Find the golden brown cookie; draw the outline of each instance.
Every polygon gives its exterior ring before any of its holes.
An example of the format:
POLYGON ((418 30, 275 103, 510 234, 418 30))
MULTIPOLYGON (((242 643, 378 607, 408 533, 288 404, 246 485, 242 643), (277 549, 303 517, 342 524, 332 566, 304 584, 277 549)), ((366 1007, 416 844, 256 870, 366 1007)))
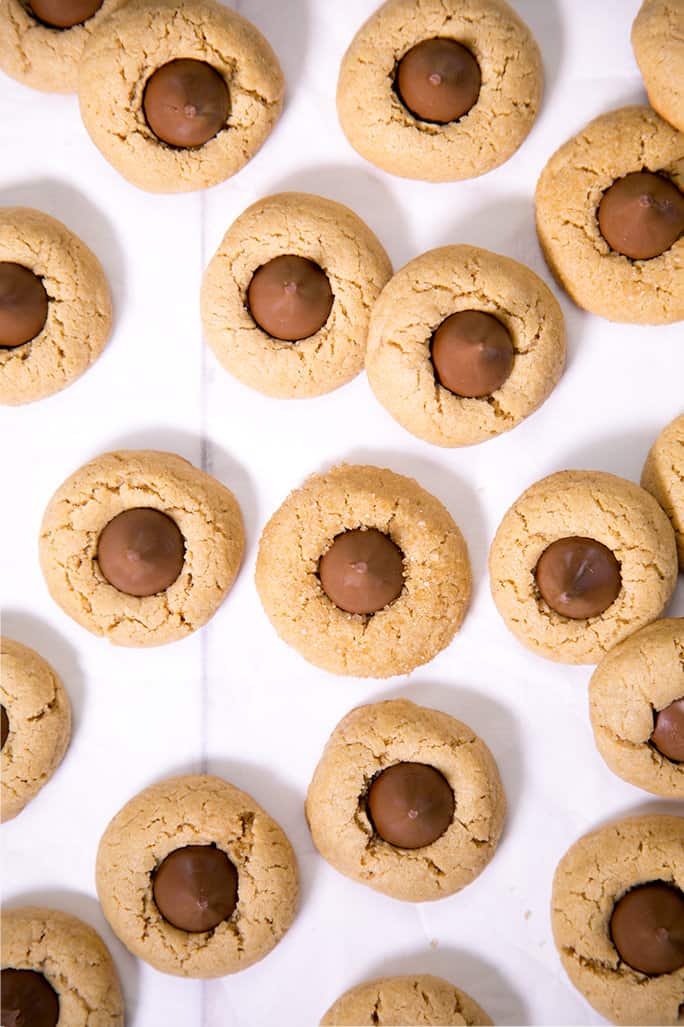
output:
POLYGON ((627 638, 606 655, 592 676, 589 692, 590 713, 597 747, 611 770, 623 779, 656 795, 684 799, 684 618, 658 620, 627 638))
POLYGON ((675 532, 678 549, 680 570, 684 571, 684 413, 669 424, 657 438, 649 453, 643 469, 641 481, 642 487, 652 494, 669 517, 675 532))
MULTIPOLYGON (((207 978, 227 975, 244 969, 266 956, 284 936, 295 916, 298 894, 297 866, 293 849, 279 825, 248 795, 221 778, 207 775, 189 775, 171 778, 150 787, 131 799, 108 825, 99 845, 96 869, 97 890, 103 910, 115 933, 131 952, 160 971, 182 977, 207 978), (157 904, 163 898, 156 885, 162 863, 173 853, 190 846, 217 849, 227 857, 237 874, 237 901, 231 914, 209 930, 182 930, 163 917, 157 904)), ((210 890, 208 900, 191 887, 187 892, 200 915, 217 898, 210 890)), ((205 888, 213 883, 204 879, 205 888)))
POLYGON ((112 307, 109 287, 100 263, 86 245, 60 222, 41 211, 22 207, 0 207, 0 262, 24 267, 40 280, 48 298, 47 317, 40 333, 26 343, 10 348, 0 348, 0 404, 17 405, 46 397, 64 388, 86 371, 100 354, 110 335, 112 324, 112 307))
MULTIPOLYGON (((309 787, 305 809, 314 844, 322 856, 342 874, 394 898, 414 902, 442 899, 471 884, 493 858, 502 830, 507 802, 493 754, 468 726, 445 713, 398 699, 358 707, 345 716, 330 736, 309 787), (387 824, 381 821, 371 790, 379 776, 389 768, 406 763, 424 765, 441 774, 454 796, 451 819, 447 811, 437 828, 446 825, 441 835, 429 843, 411 849, 388 842, 387 824), (371 809, 376 809, 375 823, 371 809)), ((407 814, 415 821, 415 810, 407 814)))
POLYGON ((435 1027, 454 1027, 462 1025, 490 1025, 494 1023, 472 998, 446 980, 427 974, 416 974, 374 980, 350 989, 336 1000, 321 1020, 321 1027, 371 1027, 376 1024, 385 1027, 415 1027, 420 1024, 435 1027))
POLYGON ((109 951, 95 930, 79 919, 59 910, 27 906, 2 911, 2 1009, 18 1016, 10 1023, 32 1025, 31 1008, 26 1006, 26 999, 32 994, 39 996, 43 1010, 58 1013, 57 1027, 124 1027, 124 1005, 117 972, 109 951))
POLYGON ((185 637, 209 621, 231 587, 239 569, 245 544, 241 513, 235 497, 224 485, 175 454, 145 450, 130 450, 103 454, 76 471, 66 480, 51 499, 43 517, 39 551, 41 567, 51 595, 65 612, 92 633, 103 636, 118 646, 155 646, 185 637), (160 511, 174 522, 185 544, 180 570, 174 582, 155 594, 139 595, 124 593, 104 576, 98 560, 98 548, 103 530, 121 513, 141 509, 160 511))
POLYGON ((3 636, 0 640, 0 680, 1 758, 0 820, 5 821, 15 817, 49 780, 61 762, 68 746, 71 732, 71 710, 68 696, 59 677, 49 664, 35 651, 3 636))
POLYGON ((550 290, 531 270, 508 258, 476 247, 462 245, 437 248, 411 261, 390 280, 373 309, 366 360, 367 377, 377 399, 402 426, 423 440, 442 446, 471 446, 513 428, 542 404, 558 382, 565 363, 565 329, 562 311, 550 290), (508 331, 512 354, 510 371, 501 385, 481 397, 460 395, 441 384, 431 357, 434 334, 451 315, 464 311, 477 311, 492 316, 508 331))
MULTIPOLYGON (((662 510, 649 494, 630 481, 600 471, 562 471, 545 478, 528 488, 504 516, 491 548, 489 562, 492 597, 507 626, 524 645, 547 658, 566 663, 596 663, 616 644, 660 615, 673 593, 677 576, 676 550, 673 532, 662 510), (540 560, 553 544, 575 538, 593 542, 608 550, 619 566, 615 599, 600 613, 573 618, 552 607, 540 592, 538 580, 540 560)), ((580 563, 571 570, 577 577, 566 586, 581 599, 599 570, 580 563)))
POLYGON ((540 176, 536 193, 536 216, 538 236, 547 262, 557 280, 580 307, 613 321, 649 324, 673 323, 684 318, 684 235, 660 256, 636 261, 612 249, 600 231, 597 212, 605 192, 618 180, 632 173, 646 171, 659 174, 684 190, 684 134, 675 130, 649 108, 634 106, 613 111, 596 118, 552 156, 540 176))
POLYGON ((282 110, 284 86, 282 72, 274 51, 255 26, 230 9, 211 0, 187 0, 180 6, 171 0, 141 0, 119 10, 94 33, 87 44, 80 67, 79 96, 82 117, 91 138, 106 159, 131 183, 150 192, 183 192, 207 188, 231 177, 255 155, 270 133, 282 110), (202 145, 190 148, 166 144, 149 127, 143 105, 147 82, 157 70, 175 60, 203 61, 223 78, 229 93, 229 116, 217 133, 202 145))
POLYGON ((263 393, 282 398, 295 398, 321 395, 349 381, 363 369, 370 312, 374 302, 392 273, 390 261, 378 239, 355 213, 343 205, 313 194, 283 193, 261 199, 243 212, 228 230, 207 269, 202 288, 202 316, 206 338, 223 367, 241 381, 263 393), (250 309, 248 293, 256 271, 274 259, 291 255, 311 261, 325 273, 335 300, 323 327, 297 342, 276 339, 257 324, 250 309))
POLYGON ((612 1023, 620 1025, 681 1025, 681 1005, 684 992, 684 969, 652 976, 635 969, 622 958, 614 942, 615 923, 613 915, 616 904, 628 893, 642 885, 657 882, 680 890, 684 888, 684 817, 649 815, 620 820, 586 835, 573 845, 559 863, 554 878, 552 900, 552 922, 554 937, 564 967, 574 985, 597 1011, 612 1023))
POLYGON ((337 110, 344 133, 359 154, 383 170, 403 177, 431 181, 453 181, 479 176, 507 161, 527 137, 537 113, 543 89, 543 70, 538 47, 528 27, 504 0, 387 0, 358 31, 343 59, 337 87, 337 110), (474 104, 461 116, 444 124, 418 118, 400 98, 397 75, 401 60, 417 45, 432 39, 453 40, 469 51, 479 67, 481 82, 474 104))
POLYGON ((471 575, 466 545, 461 532, 443 505, 411 479, 379 467, 342 465, 324 474, 312 475, 302 487, 292 492, 266 525, 260 541, 255 580, 266 613, 280 637, 313 664, 331 672, 362 677, 385 677, 406 673, 427 662, 450 643, 463 620, 470 597, 471 575), (332 601, 323 589, 319 575, 320 562, 340 534, 362 529, 373 529, 387 536, 403 555, 403 583, 396 599, 370 616, 348 612, 332 601))
POLYGON ((684 4, 679 0, 644 0, 632 27, 631 40, 637 62, 643 78, 651 105, 659 115, 680 131, 684 131, 684 4))

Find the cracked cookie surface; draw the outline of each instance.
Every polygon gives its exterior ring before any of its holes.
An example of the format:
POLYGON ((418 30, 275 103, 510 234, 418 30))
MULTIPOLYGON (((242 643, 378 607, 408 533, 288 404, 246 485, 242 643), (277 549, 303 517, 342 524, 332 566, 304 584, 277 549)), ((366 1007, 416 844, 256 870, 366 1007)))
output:
POLYGON ((2 932, 1 949, 2 967, 36 971, 43 974, 59 998, 59 1018, 57 1027, 124 1027, 124 1006, 117 972, 109 951, 95 930, 79 919, 59 910, 28 906, 2 910, 2 932))
POLYGON ((659 115, 680 131, 684 131, 684 82, 682 76, 684 65, 684 4, 679 0, 644 0, 632 27, 631 40, 635 56, 641 72, 651 105, 659 115))
POLYGON ((650 743, 655 714, 684 696, 684 617, 656 621, 632 635, 608 653, 592 676, 589 693, 591 719, 597 748, 612 771, 623 779, 656 795, 684 800, 684 763, 673 762, 662 754, 650 743))
POLYGON ((189 775, 171 778, 147 788, 128 802, 107 826, 97 851, 96 878, 98 895, 106 917, 115 933, 132 953, 163 972, 183 977, 208 978, 239 972, 266 956, 282 938, 294 919, 299 892, 295 853, 280 826, 248 795, 217 776, 189 775), (209 932, 189 933, 173 926, 162 917, 153 898, 152 875, 158 865, 173 851, 188 845, 213 845, 224 851, 238 872, 238 903, 231 917, 209 932))
POLYGON ((282 110, 284 86, 282 72, 275 53, 256 27, 235 12, 210 0, 188 0, 180 6, 171 0, 142 0, 116 11, 89 40, 80 66, 79 97, 82 117, 88 133, 105 158, 131 183, 150 192, 182 192, 206 188, 230 178, 256 154, 270 133, 282 110), (192 59, 209 63, 224 79, 230 92, 230 113, 224 128, 213 138, 197 149, 176 148, 161 142, 148 126, 143 109, 143 94, 148 79, 159 67, 176 59, 192 59))
POLYGON ((612 250, 600 232, 597 210, 604 193, 617 180, 631 173, 646 171, 662 174, 684 190, 684 133, 676 131, 649 108, 634 106, 612 111, 595 119, 553 155, 542 172, 536 189, 536 218, 538 237, 548 265, 559 283, 580 307, 615 322, 666 324, 684 319, 684 236, 660 256, 647 260, 633 260, 612 250))
POLYGON ((586 835, 573 845, 559 863, 554 877, 552 897, 552 923, 554 938, 562 963, 572 982, 596 1010, 615 1025, 681 1025, 681 1005, 684 992, 684 969, 651 977, 633 969, 622 961, 611 939, 610 921, 614 905, 627 891, 639 884, 662 881, 684 889, 684 818, 664 815, 646 815, 620 820, 586 835))
POLYGON ((336 202, 315 195, 291 192, 267 197, 250 206, 229 228, 206 271, 202 289, 202 319, 207 340, 222 365, 239 380, 267 395, 283 398, 315 397, 338 387, 356 376, 363 369, 370 310, 392 272, 389 258, 375 235, 352 210, 336 202), (327 274, 335 299, 325 325, 313 335, 295 343, 274 339, 258 326, 250 313, 247 295, 252 276, 261 266, 281 255, 294 255, 310 259, 327 274))
POLYGON ((347 714, 331 734, 309 786, 305 809, 314 844, 322 856, 342 874, 396 899, 418 902, 441 899, 460 890, 472 882, 493 858, 504 824, 506 801, 498 769, 490 750, 467 725, 440 711, 419 706, 400 698, 359 707, 347 714), (418 849, 405 850, 386 843, 376 833, 367 814, 365 796, 372 779, 381 771, 399 762, 419 762, 433 767, 445 777, 454 794, 455 808, 452 823, 437 841, 418 849))
POLYGON ((170 642, 190 634, 210 619, 232 586, 240 565, 244 548, 244 532, 239 505, 227 487, 175 454, 145 450, 108 452, 85 465, 68 478, 50 500, 42 522, 39 549, 41 567, 51 595, 67 614, 95 635, 105 636, 112 643, 125 646, 152 646, 170 642), (97 561, 98 538, 106 525, 122 511, 143 507, 160 510, 174 520, 185 540, 185 560, 179 576, 164 592, 139 598, 119 591, 104 578, 97 561))
POLYGON ((324 474, 313 475, 288 497, 266 525, 260 541, 255 580, 263 608, 280 637, 312 664, 336 674, 378 678, 407 673, 428 661, 449 644, 463 621, 471 593, 471 573, 465 540, 445 507, 412 479, 374 466, 341 465, 324 474), (319 560, 340 533, 364 527, 388 534, 404 555, 404 586, 396 601, 371 616, 355 615, 338 608, 324 592, 318 575, 319 560))
POLYGON ((43 398, 61 390, 83 374, 101 353, 110 335, 112 324, 112 307, 110 291, 104 272, 97 258, 82 241, 57 220, 38 210, 21 207, 0 207, 0 260, 23 265, 41 279, 49 298, 47 319, 43 328, 33 340, 11 349, 0 348, 0 404, 17 405, 43 398))
POLYGON ((440 446, 462 446, 478 443, 512 429, 542 404, 558 382, 565 363, 565 328, 562 312, 550 289, 530 270, 512 259, 474 247, 462 245, 437 248, 411 261, 391 279, 375 305, 371 318, 366 364, 369 382, 377 399, 402 426, 420 438, 440 446), (509 330, 516 353, 511 376, 490 396, 480 399, 460 397, 443 387, 437 380, 431 358, 431 336, 444 320, 458 311, 475 309, 492 315, 509 330))
POLYGON ((527 647, 550 659, 567 663, 597 663, 613 646, 660 615, 674 592, 677 576, 677 558, 674 535, 664 512, 648 493, 632 482, 601 471, 560 471, 530 486, 505 514, 492 544, 489 560, 491 592, 496 605, 509 630, 527 647), (619 562, 622 583, 619 595, 603 613, 585 620, 572 620, 552 610, 542 598, 537 587, 534 573, 542 553, 556 540, 575 536, 594 539, 612 551, 619 562))
POLYGON ((489 1025, 494 1023, 472 998, 446 980, 429 974, 416 974, 384 978, 364 983, 351 989, 338 998, 321 1020, 321 1027, 371 1027, 376 1024, 385 1027, 450 1027, 489 1025))
POLYGON ((71 710, 68 696, 60 679, 51 666, 34 650, 3 636, 0 640, 0 701, 5 709, 9 724, 9 732, 0 754, 1 780, 0 820, 5 821, 16 816, 49 780, 61 762, 68 746, 71 732, 71 710))
POLYGON ((530 31, 505 0, 388 0, 361 27, 343 58, 337 88, 337 108, 341 125, 351 145, 362 157, 391 174, 427 181, 454 181, 479 176, 507 161, 530 133, 540 103, 543 87, 543 70, 539 49, 530 31), (481 68, 480 94, 474 106, 458 120, 444 125, 417 120, 400 100, 393 83, 397 64, 412 47, 430 38, 452 38, 470 51, 481 68))
POLYGON ((676 535, 679 558, 680 570, 684 572, 684 413, 670 423, 659 435, 649 453, 643 469, 641 481, 642 487, 654 496, 669 517, 676 535))

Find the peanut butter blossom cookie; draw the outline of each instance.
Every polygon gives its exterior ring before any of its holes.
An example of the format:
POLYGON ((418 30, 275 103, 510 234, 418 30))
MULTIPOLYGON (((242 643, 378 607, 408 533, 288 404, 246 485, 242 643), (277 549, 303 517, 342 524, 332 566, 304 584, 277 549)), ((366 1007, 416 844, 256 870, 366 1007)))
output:
POLYGON ((684 130, 684 4, 679 0, 644 0, 633 24, 631 38, 635 56, 641 72, 651 105, 659 115, 680 131, 684 130))
POLYGON ((63 389, 84 372, 100 354, 109 337, 112 324, 112 308, 109 288, 103 269, 94 254, 60 222, 38 210, 20 207, 0 207, 0 404, 15 405, 43 398, 63 389))
POLYGON ((616 644, 660 615, 673 593, 677 577, 677 559, 674 535, 666 516, 653 498, 636 484, 607 473, 595 471, 560 471, 532 485, 510 508, 499 527, 490 552, 490 578, 493 598, 508 628, 529 648, 548 658, 567 663, 596 663, 616 644))
POLYGON ((630 636, 606 655, 592 677, 589 692, 591 718, 597 747, 608 765, 621 778, 656 795, 684 799, 684 618, 659 620, 630 636))
POLYGON ((580 307, 613 321, 652 324, 672 323, 684 318, 684 133, 675 130, 648 107, 627 107, 598 117, 555 153, 541 174, 536 193, 537 231, 547 262, 558 281, 580 307))
POLYGON ((40 562, 50 593, 63 610, 86 629, 120 646, 154 646, 185 637, 208 621, 230 589, 237 574, 245 545, 241 514, 236 499, 226 487, 179 456, 169 453, 142 450, 106 453, 76 471, 56 492, 45 511, 40 536, 40 562))
POLYGON ((67 694, 58 675, 37 652, 15 641, 2 636, 0 645, 0 820, 5 821, 15 817, 49 780, 63 759, 69 742, 71 730, 71 710, 67 694))
POLYGON ((511 259, 474 247, 462 245, 437 248, 413 260, 392 278, 374 307, 371 319, 366 365, 369 382, 378 400, 401 425, 418 437, 441 446, 461 446, 480 442, 513 428, 541 404, 556 385, 565 363, 565 328, 561 309, 547 286, 529 269, 511 259))
POLYGON ((462 1025, 490 1025, 494 1023, 472 998, 446 980, 427 974, 416 974, 374 980, 352 988, 337 999, 321 1020, 321 1027, 371 1027, 376 1024, 385 1027, 414 1027, 419 1024, 434 1027, 454 1027, 462 1025))
POLYGON ((188 0, 180 6, 170 0, 142 0, 118 11, 89 39, 80 68, 79 95, 82 117, 92 140, 108 161, 131 183, 152 192, 180 192, 206 188, 232 176, 252 158, 270 133, 282 110, 284 83, 278 59, 257 28, 235 12, 210 0, 188 0))
POLYGON ((292 492, 265 527, 260 543, 256 569, 256 584, 264 609, 280 637, 310 662, 333 673, 367 677, 386 677, 407 672, 428 661, 449 644, 464 618, 471 591, 471 572, 464 538, 445 507, 413 480, 378 467, 342 465, 324 474, 311 476, 300 489, 292 492))
POLYGON ((562 963, 573 984, 602 1016, 617 1025, 681 1025, 681 1007, 684 988, 684 818, 652 815, 627 818, 583 836, 564 856, 555 873, 552 898, 552 927, 562 963))
POLYGON ((507 161, 527 137, 538 111, 543 87, 543 71, 538 47, 529 29, 504 0, 387 0, 357 32, 342 61, 337 90, 337 106, 341 125, 351 145, 366 159, 391 174, 429 181, 453 181, 478 176, 507 161))
POLYGON ((168 779, 148 788, 129 801, 108 825, 99 845, 96 869, 97 890, 105 915, 121 941, 134 954, 162 972, 184 977, 209 978, 238 972, 266 956, 282 938, 294 919, 298 895, 296 857, 282 829, 251 797, 220 778, 206 775, 190 775, 168 779))
POLYGON ((492 859, 503 827, 506 805, 498 768, 487 746, 464 724, 449 715, 399 699, 358 707, 342 719, 329 739, 307 792, 306 813, 314 844, 324 858, 341 873, 394 898, 418 902, 445 898, 470 884, 492 859))
POLYGON ((680 570, 684 570, 684 413, 669 424, 659 435, 649 453, 643 470, 641 482, 642 486, 655 497, 670 519, 676 535, 679 558, 680 570))
POLYGON ((0 986, 1 1022, 4 1027, 124 1027, 123 999, 117 974, 111 955, 95 930, 77 918, 58 910, 33 907, 24 907, 2 911, 2 926, 0 986))
POLYGON ((284 193, 262 199, 246 210, 228 230, 207 270, 202 289, 202 316, 206 337, 222 365, 239 380, 265 394, 282 398, 310 397, 326 393, 350 380, 363 369, 370 310, 392 272, 390 260, 375 235, 348 207, 318 196, 299 193, 284 193))

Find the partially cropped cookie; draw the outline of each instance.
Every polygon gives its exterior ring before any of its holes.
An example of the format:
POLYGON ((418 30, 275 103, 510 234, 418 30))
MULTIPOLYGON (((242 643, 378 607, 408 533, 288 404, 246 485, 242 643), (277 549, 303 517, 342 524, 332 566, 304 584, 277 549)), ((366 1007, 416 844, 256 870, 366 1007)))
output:
POLYGON ((560 861, 554 877, 552 900, 552 922, 554 937, 564 967, 574 985, 603 1017, 617 1025, 681 1025, 681 1005, 684 992, 684 817, 649 815, 626 818, 590 833, 574 844, 560 861))
POLYGON ((626 781, 659 796, 684 799, 684 618, 658 620, 632 635, 608 653, 593 674, 589 691, 590 712, 597 747, 611 770, 626 781))
POLYGON ((677 541, 680 569, 684 571, 684 413, 669 424, 657 438, 649 453, 643 469, 641 481, 642 486, 655 497, 668 516, 674 529, 677 541))
POLYGON ((461 890, 473 881, 493 858, 502 830, 507 805, 495 760, 486 745, 468 726, 445 713, 398 699, 357 707, 341 720, 331 735, 311 781, 306 800, 306 813, 314 844, 323 857, 342 874, 394 898, 415 902, 441 899, 461 890))
POLYGON ((217 776, 191 775, 171 778, 150 787, 131 799, 108 825, 97 851, 96 880, 99 899, 112 929, 131 952, 160 971, 182 977, 211 978, 239 972, 266 956, 282 938, 294 919, 299 891, 295 853, 280 826, 248 795, 217 776))
POLYGON ((476 247, 461 245, 437 248, 413 260, 392 278, 377 301, 371 319, 366 365, 369 382, 378 400, 404 428, 426 441, 443 446, 462 446, 481 442, 513 428, 542 404, 558 382, 565 363, 565 329, 562 311, 550 290, 530 269, 508 258, 476 247))
POLYGON ((527 26, 504 0, 386 0, 358 31, 343 59, 337 87, 337 110, 347 139, 360 155, 391 174, 428 181, 453 181, 479 176, 507 161, 527 137, 535 120, 543 89, 543 70, 538 46, 527 26))
POLYGON ((667 324, 684 318, 684 136, 647 107, 634 106, 616 110, 596 118, 552 156, 540 176, 536 194, 537 231, 546 260, 555 277, 580 307, 613 321, 646 324, 667 324))
POLYGON ((388 256, 375 235, 352 210, 336 202, 315 195, 290 192, 267 197, 250 206, 229 228, 206 271, 202 291, 202 316, 206 338, 223 366, 239 380, 265 394, 282 398, 310 397, 329 392, 356 376, 363 368, 371 307, 393 272, 388 256))
POLYGON ((1 972, 0 979, 1 1023, 10 1027, 124 1027, 124 1004, 115 965, 107 948, 95 930, 79 919, 59 910, 28 906, 2 910, 1 972))
POLYGON ((406 673, 427 662, 449 644, 463 621, 471 593, 471 574, 466 545, 461 532, 443 505, 411 479, 379 467, 342 465, 324 474, 313 475, 287 498, 265 527, 261 538, 256 569, 256 585, 267 616, 282 639, 313 664, 331 672, 362 677, 385 677, 406 673))
POLYGON ((155 646, 188 636, 211 618, 235 581, 244 549, 244 531, 238 502, 227 487, 175 454, 145 450, 126 450, 103 454, 78 470, 65 481, 49 502, 42 521, 39 552, 42 571, 52 597, 67 614, 92 633, 122 646, 155 646))
POLYGON ((0 404, 17 405, 43 398, 63 389, 87 370, 104 348, 112 328, 112 307, 109 287, 102 267, 90 249, 61 222, 38 210, 20 207, 0 207, 0 404))
POLYGON ((649 494, 634 483, 607 473, 595 471, 561 471, 537 482, 524 492, 504 516, 491 548, 489 561, 492 596, 507 626, 525 646, 546 657, 564 663, 596 663, 619 642, 660 615, 672 596, 677 578, 677 557, 674 535, 665 514, 649 494))
POLYGON ((635 56, 641 72, 651 105, 659 115, 680 131, 684 131, 684 4, 679 0, 644 0, 632 27, 631 38, 635 56))
POLYGON ((0 640, 0 777, 0 820, 5 821, 16 816, 50 779, 61 762, 68 746, 71 732, 71 710, 68 696, 59 677, 50 665, 34 650, 3 636, 0 640))
POLYGON ((427 974, 415 974, 381 979, 368 982, 351 989, 338 998, 321 1020, 321 1027, 371 1027, 376 1024, 385 1027, 415 1027, 420 1024, 435 1027, 454 1027, 462 1025, 489 1025, 494 1023, 472 998, 446 980, 427 974))
POLYGON ((176 193, 207 188, 231 177, 253 157, 269 135, 282 110, 284 86, 282 73, 276 54, 255 26, 232 10, 211 0, 187 0, 180 6, 170 0, 138 0, 112 14, 90 37, 80 66, 79 93, 81 113, 88 133, 105 158, 131 183, 150 192, 176 193))

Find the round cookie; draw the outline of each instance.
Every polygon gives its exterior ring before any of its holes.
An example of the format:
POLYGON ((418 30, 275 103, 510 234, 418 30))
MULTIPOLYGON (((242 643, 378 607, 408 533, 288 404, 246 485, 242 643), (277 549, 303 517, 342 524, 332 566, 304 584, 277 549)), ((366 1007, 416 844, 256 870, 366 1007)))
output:
POLYGON ((684 798, 684 618, 658 620, 627 638, 606 655, 592 676, 589 691, 590 714, 597 747, 611 770, 626 781, 656 795, 680 799, 684 798))
MULTIPOLYGON (((314 843, 321 855, 341 873, 380 892, 403 901, 420 902, 445 898, 470 884, 493 858, 502 830, 507 803, 496 764, 487 746, 465 724, 442 712, 398 699, 358 707, 345 716, 330 736, 309 787, 306 802, 306 814, 314 843), (377 804, 372 804, 374 784, 386 769, 405 763, 422 764, 442 774, 453 794, 452 816, 442 834, 429 844, 409 848, 386 842, 386 815, 379 824, 377 804)), ((407 814, 416 823, 415 810, 407 814)), ((439 829, 448 818, 439 821, 439 829)))
POLYGON ((337 999, 321 1020, 321 1027, 370 1027, 375 1024, 396 1027, 414 1027, 418 1025, 431 1025, 435 1027, 454 1027, 460 1025, 489 1025, 494 1023, 472 998, 446 980, 427 974, 417 974, 378 979, 365 983, 349 990, 337 999))
MULTIPOLYGON (((665 515, 650 495, 634 483, 604 472, 594 471, 560 471, 530 486, 505 514, 491 547, 489 562, 492 597, 507 626, 525 646, 546 657, 563 663, 597 663, 613 646, 660 615, 674 592, 677 574, 676 550, 673 533, 665 515), (541 558, 561 540, 593 541, 609 560, 617 560, 616 596, 602 611, 574 617, 566 615, 561 605, 551 605, 540 589, 538 577, 541 558)), ((594 574, 603 573, 603 564, 588 570, 582 555, 580 562, 569 570, 575 577, 567 582, 570 599, 575 589, 581 600, 594 574)))
POLYGON ((50 1010, 59 1012, 54 1027, 124 1027, 124 1006, 119 981, 113 960, 103 941, 94 929, 79 919, 59 910, 28 906, 14 909, 4 909, 2 913, 2 1023, 34 1025, 51 1023, 49 1019, 37 1019, 37 1007, 46 1017, 50 1010), (32 995, 42 1004, 30 1005, 26 1002, 32 995), (18 977, 17 971, 30 972, 32 977, 18 977))
POLYGON ((92 16, 70 27, 56 27, 37 17, 33 12, 30 5, 19 0, 0 0, 0 68, 11 77, 28 86, 48 92, 71 93, 78 89, 78 67, 86 44, 92 33, 108 15, 124 5, 128 0, 104 0, 92 16))
POLYGON ((684 413, 669 424, 657 438, 649 453, 643 469, 641 481, 642 487, 652 494, 669 517, 675 532, 679 557, 680 570, 684 571, 684 413))
MULTIPOLYGON (((507 161, 527 137, 537 113, 543 89, 543 70, 538 46, 526 25, 504 0, 387 0, 358 31, 343 59, 337 87, 337 107, 341 126, 351 145, 362 157, 391 174, 428 181, 455 181, 479 176, 507 161), (403 58, 422 42, 435 39, 456 41, 476 60, 481 78, 479 93, 473 105, 462 116, 443 124, 421 119, 399 98, 398 73, 403 58)), ((436 65, 432 78, 446 80, 436 65)))
POLYGON ((313 664, 332 673, 377 678, 406 673, 427 662, 448 645, 463 621, 471 593, 471 574, 466 545, 460 531, 443 505, 413 480, 388 470, 370 466, 341 465, 324 474, 312 475, 302 487, 292 492, 266 525, 260 541, 255 580, 263 608, 280 637, 313 664), (320 563, 339 536, 361 529, 373 529, 398 546, 403 558, 403 583, 396 599, 370 616, 352 613, 338 606, 323 589, 319 575, 320 563))
MULTIPOLYGON (((96 881, 99 899, 112 929, 131 952, 162 972, 184 977, 211 978, 241 971, 266 956, 284 936, 295 916, 298 894, 297 868, 294 852, 281 827, 248 795, 217 776, 189 775, 171 778, 147 788, 128 802, 109 824, 101 840, 97 854, 96 881), (175 927, 160 911, 155 883, 161 863, 172 853, 190 846, 214 847, 227 856, 237 873, 237 903, 232 913, 210 930, 190 931, 175 927)), ((206 903, 195 891, 194 900, 199 912, 206 903)))
MULTIPOLYGON (((437 248, 413 260, 397 273, 384 289, 372 312, 366 361, 368 380, 377 399, 404 428, 426 441, 442 446, 462 446, 478 443, 513 428, 542 404, 558 382, 565 363, 565 329, 562 311, 550 290, 532 271, 513 260, 475 247, 460 245, 437 248), (485 378, 491 363, 491 347, 479 350, 483 355, 477 377, 484 381, 485 395, 462 395, 441 383, 435 364, 434 346, 440 326, 457 312, 476 311, 487 313, 503 326, 510 338, 511 363, 504 381, 490 392, 485 378)), ((468 351, 461 356, 461 372, 470 368, 468 351)))
POLYGON ((572 982, 594 1008, 612 1023, 620 1025, 677 1025, 681 1023, 681 1004, 684 991, 684 968, 653 977, 634 969, 622 959, 613 940, 611 924, 615 906, 626 893, 640 885, 658 882, 684 889, 684 819, 676 816, 647 815, 623 819, 586 835, 573 845, 560 862, 555 873, 552 896, 552 928, 562 963, 572 982))
POLYGON ((201 296, 202 318, 207 340, 222 365, 239 380, 265 394, 282 398, 295 398, 321 395, 347 382, 363 369, 370 310, 392 272, 390 261, 378 239, 356 214, 343 205, 316 195, 291 192, 267 197, 250 206, 229 228, 205 273, 201 296), (286 341, 273 337, 257 323, 250 308, 249 293, 256 272, 276 258, 292 255, 311 261, 326 274, 334 299, 328 318, 319 330, 298 341, 286 341))
MULTIPOLYGON (((234 583, 245 547, 241 513, 235 497, 224 485, 175 454, 145 450, 105 453, 79 469, 66 480, 51 499, 43 517, 39 546, 40 564, 51 595, 65 612, 89 631, 121 646, 155 646, 185 637, 208 622, 234 583), (170 585, 155 594, 129 594, 114 586, 103 573, 97 556, 102 532, 123 512, 142 510, 160 511, 175 524, 182 536, 180 573, 170 585)), ((129 559, 134 567, 147 562, 133 553, 129 559)))
POLYGON ((68 747, 71 731, 71 710, 68 696, 60 679, 50 665, 35 651, 3 636, 0 640, 0 716, 2 720, 0 767, 0 821, 6 821, 18 815, 47 782, 60 764, 68 747))
POLYGON ((3 310, 12 315, 13 290, 10 283, 3 284, 3 267, 19 265, 37 277, 47 295, 47 317, 37 335, 23 344, 6 347, 0 337, 0 404, 17 405, 43 398, 63 389, 82 374, 101 353, 110 335, 112 324, 112 307, 109 287, 100 263, 88 247, 60 222, 41 211, 20 207, 0 207, 0 324, 3 324, 3 310))
MULTIPOLYGON (((88 41, 80 67, 79 98, 82 117, 88 133, 105 158, 131 183, 150 192, 181 192, 207 188, 231 177, 255 155, 270 133, 282 110, 284 86, 281 68, 273 50, 255 26, 232 10, 209 0, 187 0, 181 7, 171 0, 143 0, 117 11, 88 41), (228 91, 228 116, 219 118, 222 127, 202 145, 189 148, 167 144, 150 129, 144 107, 146 86, 154 73, 174 60, 197 61, 210 66, 223 80, 228 91)), ((193 100, 192 109, 203 109, 204 95, 200 87, 197 96, 183 94, 180 102, 193 100)))
POLYGON ((643 78, 651 105, 659 115, 680 131, 684 131, 684 85, 682 79, 682 70, 684 66, 684 6, 680 0, 644 0, 632 27, 631 40, 636 59, 643 78))
POLYGON ((602 234, 597 211, 607 190, 617 181, 633 173, 648 172, 660 175, 684 191, 684 134, 675 130, 649 108, 632 106, 613 111, 595 119, 553 155, 542 172, 536 189, 536 222, 540 243, 548 264, 556 279, 580 307, 615 322, 663 324, 684 319, 684 236, 657 257, 636 261, 612 249, 602 234))

